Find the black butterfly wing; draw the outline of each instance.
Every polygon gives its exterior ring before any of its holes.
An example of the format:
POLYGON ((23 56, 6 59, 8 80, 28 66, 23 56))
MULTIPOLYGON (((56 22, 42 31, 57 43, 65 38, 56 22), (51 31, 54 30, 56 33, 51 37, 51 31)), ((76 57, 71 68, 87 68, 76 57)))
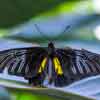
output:
POLYGON ((47 52, 46 53, 46 48, 38 47, 30 47, 28 48, 24 48, 12 49, 8 50, 0 51, 0 72, 4 72, 3 71, 7 66, 8 72, 8 74, 12 74, 14 75, 27 77, 27 78, 36 76, 38 72, 39 68, 39 65, 44 57, 46 56, 47 52))
POLYGON ((82 74, 83 78, 84 77, 95 75, 100 74, 100 60, 99 62, 100 58, 100 55, 86 50, 82 49, 83 50, 76 50, 74 51, 76 56, 75 58, 76 64, 73 64, 79 67, 78 68, 76 71, 77 72, 73 71, 74 73, 75 75, 75 73, 77 74, 80 73, 78 74, 82 74))
POLYGON ((100 55, 95 53, 93 53, 83 49, 81 50, 77 50, 69 48, 65 49, 57 49, 56 51, 56 55, 58 58, 60 62, 62 68, 63 74, 61 75, 57 75, 55 82, 55 85, 58 86, 65 86, 74 82, 75 81, 80 80, 86 77, 92 76, 100 74, 100 55))

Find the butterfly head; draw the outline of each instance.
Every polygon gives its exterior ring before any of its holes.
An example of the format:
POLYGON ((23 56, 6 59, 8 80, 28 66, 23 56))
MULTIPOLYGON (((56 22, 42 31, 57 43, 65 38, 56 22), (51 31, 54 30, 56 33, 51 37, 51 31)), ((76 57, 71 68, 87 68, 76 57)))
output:
POLYGON ((53 43, 51 41, 48 45, 48 55, 53 55, 55 48, 53 43))
POLYGON ((51 41, 48 45, 48 47, 53 48, 54 48, 54 45, 51 41))

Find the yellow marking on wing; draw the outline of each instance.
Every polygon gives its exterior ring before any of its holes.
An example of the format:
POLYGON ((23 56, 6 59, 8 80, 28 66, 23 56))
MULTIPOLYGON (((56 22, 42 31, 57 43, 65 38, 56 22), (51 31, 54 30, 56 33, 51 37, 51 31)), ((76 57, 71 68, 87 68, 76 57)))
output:
POLYGON ((56 57, 53 58, 53 59, 55 70, 56 71, 58 75, 62 75, 63 73, 59 59, 56 57))
POLYGON ((47 60, 46 56, 41 63, 39 68, 38 73, 40 73, 44 70, 47 60))

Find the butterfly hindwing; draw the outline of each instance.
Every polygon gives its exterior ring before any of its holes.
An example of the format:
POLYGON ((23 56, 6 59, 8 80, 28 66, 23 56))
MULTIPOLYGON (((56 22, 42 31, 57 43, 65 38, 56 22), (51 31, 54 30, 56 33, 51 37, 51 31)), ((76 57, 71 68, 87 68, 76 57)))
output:
POLYGON ((30 84, 37 86, 36 85, 42 86, 46 76, 46 68, 48 60, 46 56, 45 56, 43 57, 42 58, 40 62, 38 67, 37 74, 34 74, 36 75, 28 78, 30 84))
POLYGON ((56 49, 56 57, 54 57, 53 61, 56 72, 55 79, 55 86, 61 86, 59 87, 65 86, 71 83, 70 78, 70 74, 71 76, 70 71, 70 60, 72 57, 70 56, 73 56, 71 51, 69 51, 69 50, 65 52, 63 49, 56 49))

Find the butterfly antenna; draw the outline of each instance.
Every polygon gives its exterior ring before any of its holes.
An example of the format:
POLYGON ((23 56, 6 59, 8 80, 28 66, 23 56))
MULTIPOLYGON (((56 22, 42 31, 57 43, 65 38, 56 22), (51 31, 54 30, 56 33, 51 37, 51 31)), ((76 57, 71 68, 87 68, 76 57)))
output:
POLYGON ((34 25, 37 30, 46 40, 50 40, 50 38, 43 33, 40 29, 37 24, 34 24, 34 25))
POLYGON ((65 27, 65 29, 59 34, 63 34, 71 27, 69 25, 65 27))

